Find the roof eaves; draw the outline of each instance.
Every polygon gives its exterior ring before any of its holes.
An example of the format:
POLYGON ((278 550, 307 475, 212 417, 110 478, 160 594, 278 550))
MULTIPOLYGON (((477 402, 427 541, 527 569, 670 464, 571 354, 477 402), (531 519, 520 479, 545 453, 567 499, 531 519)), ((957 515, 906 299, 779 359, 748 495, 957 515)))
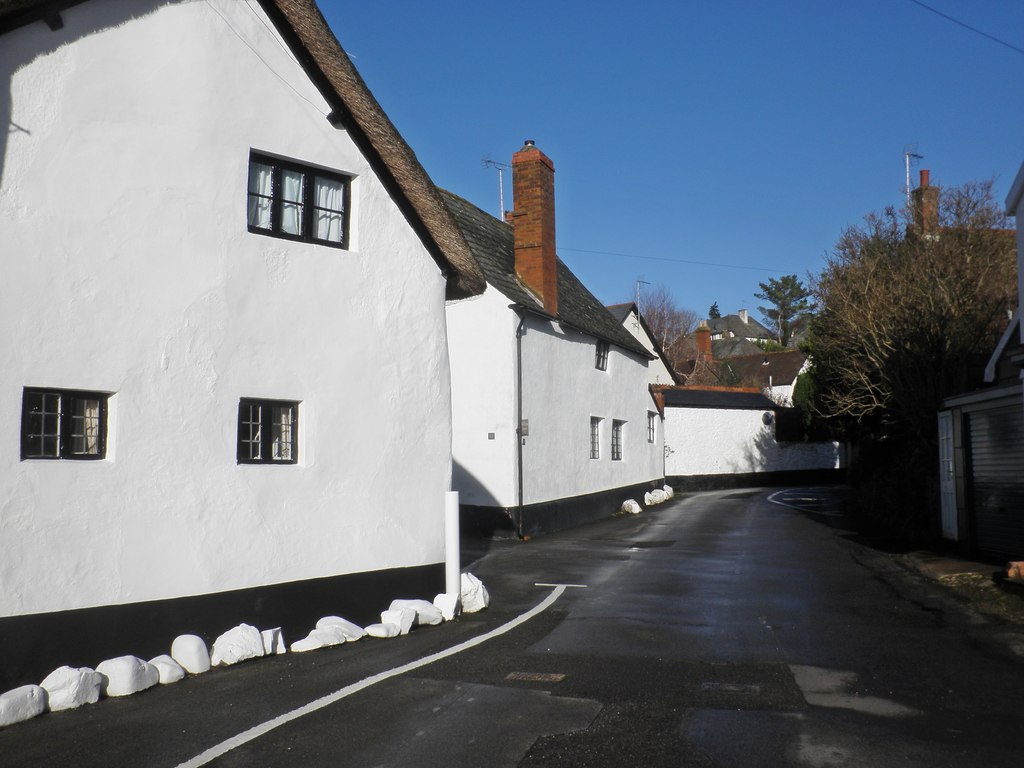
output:
POLYGON ((259 0, 261 5, 290 46, 307 73, 332 107, 331 123, 346 128, 373 165, 381 179, 445 274, 448 282, 447 298, 459 298, 480 294, 487 284, 465 238, 433 183, 413 152, 378 103, 340 44, 313 0, 259 0))

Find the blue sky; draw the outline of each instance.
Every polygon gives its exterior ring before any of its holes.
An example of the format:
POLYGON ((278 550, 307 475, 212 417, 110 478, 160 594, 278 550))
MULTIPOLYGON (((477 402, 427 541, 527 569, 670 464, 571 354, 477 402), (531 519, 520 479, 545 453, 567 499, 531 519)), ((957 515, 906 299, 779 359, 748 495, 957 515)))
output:
MULTIPOLYGON (((725 314, 745 307, 756 313, 758 283, 776 275, 817 273, 842 231, 867 213, 903 202, 903 150, 913 143, 924 158, 912 172, 930 168, 933 184, 950 185, 992 177, 1001 202, 1024 158, 1024 55, 942 18, 910 0, 751 2, 533 2, 366 2, 319 0, 324 14, 366 81, 436 183, 498 214, 497 172, 482 165, 485 156, 505 164, 528 137, 555 161, 558 253, 599 299, 608 304, 632 299, 637 279, 667 286, 679 305, 704 315, 715 300, 725 314)), ((1017 0, 927 0, 927 5, 1024 50, 1024 4, 1017 0)), ((511 185, 506 174, 506 208, 511 208, 511 185)))

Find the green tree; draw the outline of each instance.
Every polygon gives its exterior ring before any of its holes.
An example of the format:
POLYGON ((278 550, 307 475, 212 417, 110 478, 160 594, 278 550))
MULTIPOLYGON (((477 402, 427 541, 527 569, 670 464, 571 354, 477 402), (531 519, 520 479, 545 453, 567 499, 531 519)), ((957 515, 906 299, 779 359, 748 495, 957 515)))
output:
POLYGON ((814 308, 810 301, 811 293, 794 274, 784 276, 780 279, 770 278, 767 283, 759 283, 762 292, 754 294, 755 298, 767 301, 772 306, 758 308, 764 318, 766 325, 773 333, 777 341, 784 347, 788 346, 793 333, 801 329, 814 308))
POLYGON ((991 181, 939 190, 938 226, 925 231, 912 226, 912 212, 890 210, 867 216, 862 225, 849 228, 840 238, 813 287, 818 309, 805 347, 812 359, 810 404, 817 413, 842 426, 847 436, 858 443, 860 459, 851 476, 856 507, 871 511, 889 533, 923 533, 937 525, 937 438, 936 413, 945 397, 968 389, 970 369, 991 352, 1016 302, 1016 258, 1014 240, 1001 206, 993 199, 991 181))
POLYGON ((721 313, 717 301, 710 306, 708 313, 708 319, 721 319, 721 313))

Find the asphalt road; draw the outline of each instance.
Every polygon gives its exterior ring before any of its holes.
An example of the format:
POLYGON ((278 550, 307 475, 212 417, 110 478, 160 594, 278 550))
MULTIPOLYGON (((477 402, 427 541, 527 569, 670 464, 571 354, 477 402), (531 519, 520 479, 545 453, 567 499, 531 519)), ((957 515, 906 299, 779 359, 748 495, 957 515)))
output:
POLYGON ((1024 758, 1024 713, 1019 702, 1024 669, 1022 628, 993 623, 933 582, 855 541, 828 490, 793 489, 720 492, 686 495, 647 512, 525 542, 496 542, 468 568, 488 586, 493 603, 488 610, 388 641, 366 639, 342 647, 248 662, 130 697, 42 717, 0 731, 0 766, 495 766, 929 766, 1019 766, 1024 758))

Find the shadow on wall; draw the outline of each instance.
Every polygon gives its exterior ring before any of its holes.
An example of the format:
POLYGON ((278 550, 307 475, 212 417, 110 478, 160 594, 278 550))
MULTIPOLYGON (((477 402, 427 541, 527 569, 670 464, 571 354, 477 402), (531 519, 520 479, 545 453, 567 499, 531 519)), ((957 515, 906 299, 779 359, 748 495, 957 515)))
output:
POLYGON ((460 495, 460 504, 465 505, 492 506, 499 506, 499 502, 492 492, 486 485, 464 466, 456 460, 453 460, 452 489, 458 491, 460 495))
MULTIPOLYGON (((69 8, 63 15, 75 14, 74 31, 67 26, 52 31, 41 18, 11 32, 4 33, 5 24, 12 24, 21 13, 16 12, 0 20, 0 79, 3 83, 4 98, 0 100, 0 123, 4 128, 0 135, 0 189, 4 188, 7 152, 15 150, 20 139, 38 142, 43 140, 48 125, 36 124, 38 113, 15 121, 15 108, 12 84, 15 73, 39 58, 49 55, 64 46, 107 29, 119 26, 133 19, 148 15, 163 4, 162 0, 149 0, 131 4, 131 13, 126 12, 128 3, 90 3, 69 8)), ((45 7, 38 12, 40 16, 47 11, 45 7)), ((74 126, 65 126, 65 130, 73 130, 74 126)), ((113 151, 110 157, 117 157, 113 151)))

